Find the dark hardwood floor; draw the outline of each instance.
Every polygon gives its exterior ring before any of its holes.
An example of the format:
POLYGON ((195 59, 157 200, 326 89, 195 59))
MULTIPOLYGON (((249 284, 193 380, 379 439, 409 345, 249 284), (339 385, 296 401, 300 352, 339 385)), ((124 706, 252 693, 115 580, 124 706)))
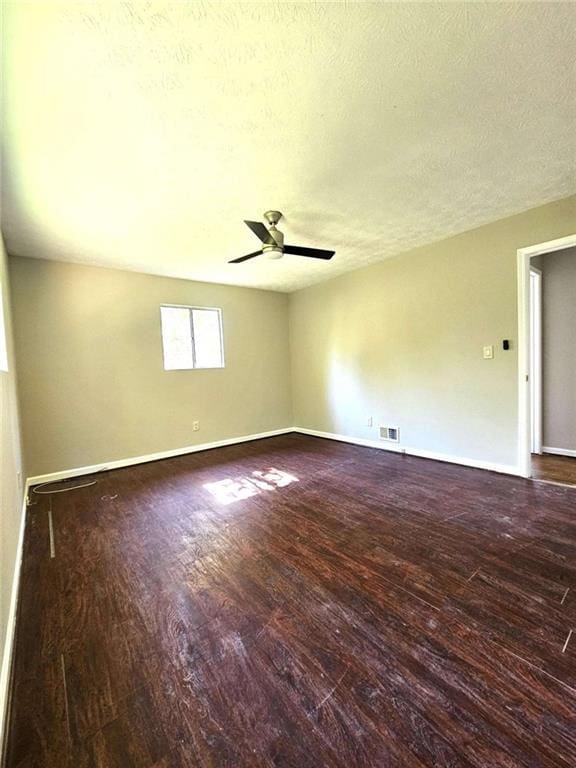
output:
POLYGON ((576 485, 576 458, 562 456, 549 454, 532 454, 532 477, 535 479, 568 484, 576 485))
POLYGON ((27 517, 7 762, 8 768, 172 768, 274 766, 301 768, 501 768, 573 768, 576 760, 576 637, 569 634, 576 626, 576 490, 294 434, 99 474, 98 485, 69 493, 34 498, 27 517), (54 558, 50 546, 49 516, 53 521, 54 558))

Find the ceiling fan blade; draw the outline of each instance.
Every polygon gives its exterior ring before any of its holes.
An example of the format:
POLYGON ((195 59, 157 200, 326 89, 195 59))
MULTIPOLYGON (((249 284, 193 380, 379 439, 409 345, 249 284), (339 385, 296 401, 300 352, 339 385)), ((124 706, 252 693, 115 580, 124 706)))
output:
POLYGON ((267 245, 271 245, 275 244, 275 240, 270 233, 263 223, 246 220, 245 219, 245 223, 262 242, 263 244, 267 245))
POLYGON ((309 257, 318 258, 326 260, 330 259, 335 255, 335 251, 326 250, 290 245, 284 245, 284 253, 309 257))
POLYGON ((240 263, 255 257, 263 253, 263 252, 264 251, 260 250, 250 254, 237 258, 228 262, 229 263, 240 263))

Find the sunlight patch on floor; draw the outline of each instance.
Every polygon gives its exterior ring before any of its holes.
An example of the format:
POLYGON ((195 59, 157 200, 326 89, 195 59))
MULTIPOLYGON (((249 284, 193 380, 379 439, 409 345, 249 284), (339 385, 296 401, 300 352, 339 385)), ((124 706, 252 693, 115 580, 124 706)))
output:
POLYGON ((254 471, 248 476, 242 476, 205 484, 203 487, 211 493, 219 503, 227 505, 240 500, 252 497, 264 491, 272 491, 299 481, 297 477, 286 472, 272 468, 261 471, 254 471))

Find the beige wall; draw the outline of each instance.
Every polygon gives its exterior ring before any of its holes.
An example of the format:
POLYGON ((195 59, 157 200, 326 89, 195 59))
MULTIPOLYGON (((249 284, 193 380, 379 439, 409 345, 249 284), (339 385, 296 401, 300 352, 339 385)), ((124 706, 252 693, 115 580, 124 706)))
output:
POLYGON ((576 452, 576 247, 545 255, 541 258, 543 311, 542 321, 543 349, 543 446, 576 452))
POLYGON ((361 438, 376 439, 379 424, 401 427, 401 447, 505 465, 517 464, 517 299, 516 248, 573 234, 576 229, 576 197, 572 197, 410 252, 290 295, 156 277, 143 274, 32 259, 11 258, 24 439, 29 475, 33 476, 296 425, 361 438), (223 307, 226 360, 225 370, 167 372, 163 371, 158 305, 165 302, 223 307), (482 360, 482 345, 494 345, 494 360, 482 360), (512 350, 503 352, 500 341, 512 339, 512 350), (290 309, 290 359, 288 353, 288 302, 290 309), (201 421, 200 432, 192 432, 193 420, 201 421))
POLYGON ((15 338, 20 374, 20 393, 25 453, 30 476, 85 466, 292 426, 288 338, 288 296, 277 293, 151 276, 143 274, 34 259, 10 259, 14 305, 15 338), (226 368, 213 370, 163 371, 159 306, 164 303, 222 307, 226 368), (200 420, 200 431, 192 432, 192 421, 200 420))
MULTIPOLYGON (((0 681, 0 708, 4 710, 8 667, 4 654, 6 645, 10 604, 21 521, 22 499, 22 480, 23 472, 20 449, 15 373, 11 333, 10 304, 6 258, 2 241, 0 237, 0 284, 8 346, 8 372, 0 371, 0 620, 0 655, 3 675, 0 681)), ((0 718, 3 723, 2 712, 0 718)))
POLYGON ((376 440, 378 424, 400 427, 402 447, 441 453, 473 460, 508 465, 517 464, 517 290, 516 249, 573 234, 576 230, 576 196, 559 201, 404 254, 290 295, 290 326, 295 424, 300 427, 376 440), (494 359, 482 359, 482 346, 494 345, 494 359), (504 338, 512 339, 512 350, 503 352, 501 343, 504 338), (374 427, 366 426, 368 417, 374 418, 374 427))

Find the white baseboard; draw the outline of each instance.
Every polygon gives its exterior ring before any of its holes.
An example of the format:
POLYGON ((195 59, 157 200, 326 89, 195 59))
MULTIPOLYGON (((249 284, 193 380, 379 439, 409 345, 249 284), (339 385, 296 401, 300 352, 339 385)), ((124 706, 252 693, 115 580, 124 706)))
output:
POLYGON ((51 482, 100 472, 173 457, 256 440, 286 434, 295 430, 291 427, 271 431, 232 438, 159 452, 151 454, 128 458, 87 466, 72 468, 56 472, 31 477, 27 478, 27 485, 31 486, 47 482, 51 482))
MULTIPOLYGON (((518 476, 523 475, 518 466, 492 462, 397 445, 386 442, 309 429, 301 427, 289 427, 271 431, 232 438, 159 452, 151 454, 111 461, 93 465, 71 468, 47 474, 29 477, 27 481, 27 487, 43 483, 73 478, 105 471, 212 449, 285 434, 293 432, 399 453, 481 469, 518 476)), ((562 450, 545 448, 544 452, 553 452, 562 450)))
POLYGON ((3 756, 3 751, 6 742, 8 719, 9 714, 8 709, 10 694, 11 674, 16 628, 16 622, 24 539, 28 490, 28 484, 26 482, 22 504, 17 547, 14 568, 6 632, 4 642, 0 678, 0 761, 3 756))
POLYGON ((547 454, 551 454, 576 458, 576 450, 559 448, 553 447, 549 447, 545 446, 547 447, 542 447, 542 452, 547 454))
POLYGON ((518 466, 491 462, 414 448, 406 447, 376 440, 360 438, 308 429, 295 426, 294 431, 303 434, 335 440, 372 448, 399 453, 404 453, 412 456, 445 462, 517 476, 522 474, 518 466))

